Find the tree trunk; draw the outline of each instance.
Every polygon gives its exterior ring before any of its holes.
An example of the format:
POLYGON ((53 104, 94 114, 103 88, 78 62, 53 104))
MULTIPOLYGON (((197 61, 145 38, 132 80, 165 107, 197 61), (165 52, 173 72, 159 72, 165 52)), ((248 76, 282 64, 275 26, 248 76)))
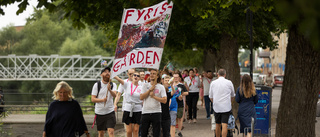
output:
POLYGON ((212 51, 214 49, 212 48, 210 49, 202 51, 204 52, 203 55, 204 58, 203 63, 203 71, 212 70, 210 71, 215 72, 215 68, 216 62, 214 61, 215 59, 215 57, 212 51))
POLYGON ((294 25, 289 28, 289 35, 286 58, 286 66, 284 79, 284 83, 282 88, 282 92, 278 114, 277 119, 276 133, 276 137, 315 137, 315 123, 316 111, 317 95, 320 89, 320 52, 316 52, 312 47, 309 41, 302 35, 298 31, 297 26, 294 25))
MULTIPOLYGON (((215 59, 216 61, 216 65, 217 71, 222 68, 226 70, 226 79, 227 79, 231 80, 234 86, 236 93, 236 89, 239 87, 240 83, 240 68, 238 62, 238 58, 239 46, 237 42, 237 39, 227 34, 223 34, 221 37, 220 42, 220 46, 219 50, 214 50, 215 59)), ((233 112, 236 116, 238 108, 238 104, 234 101, 232 104, 233 112)))

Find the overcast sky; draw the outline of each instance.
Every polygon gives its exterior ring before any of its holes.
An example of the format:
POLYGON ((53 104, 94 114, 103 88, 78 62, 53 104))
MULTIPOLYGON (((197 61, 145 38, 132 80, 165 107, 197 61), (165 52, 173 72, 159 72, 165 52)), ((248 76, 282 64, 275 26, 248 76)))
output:
POLYGON ((33 6, 35 7, 37 3, 37 1, 35 0, 30 0, 29 3, 31 5, 28 5, 26 10, 22 13, 17 16, 16 13, 16 12, 18 9, 18 3, 15 3, 6 7, 5 6, 1 6, 1 8, 5 7, 4 8, 5 15, 0 15, 0 28, 1 30, 4 26, 5 27, 11 23, 15 26, 24 26, 26 23, 26 18, 30 16, 33 12, 33 6))

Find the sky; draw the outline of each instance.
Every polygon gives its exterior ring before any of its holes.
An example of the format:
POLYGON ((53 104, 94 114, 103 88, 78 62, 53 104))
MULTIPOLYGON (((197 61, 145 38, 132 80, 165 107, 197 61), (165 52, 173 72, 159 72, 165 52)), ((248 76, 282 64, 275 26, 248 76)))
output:
POLYGON ((26 23, 26 18, 30 16, 33 12, 33 6, 35 7, 37 4, 37 0, 30 0, 29 3, 31 5, 28 5, 26 10, 22 13, 17 16, 16 13, 16 12, 18 9, 18 3, 16 3, 6 6, 8 7, 2 6, 0 7, 3 8, 4 8, 5 15, 0 15, 0 28, 1 30, 4 26, 5 27, 11 23, 14 25, 12 26, 24 26, 26 23))

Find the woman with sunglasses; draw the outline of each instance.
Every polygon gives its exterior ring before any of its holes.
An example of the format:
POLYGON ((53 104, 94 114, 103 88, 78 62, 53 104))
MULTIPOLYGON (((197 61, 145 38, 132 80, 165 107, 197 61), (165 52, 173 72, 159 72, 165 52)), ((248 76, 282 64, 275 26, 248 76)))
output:
POLYGON ((122 122, 126 124, 126 131, 127 137, 138 137, 140 121, 141 117, 142 107, 142 100, 140 100, 140 94, 142 90, 142 87, 138 85, 140 78, 139 72, 135 72, 131 75, 133 75, 132 80, 132 82, 128 82, 124 81, 117 76, 115 77, 114 78, 119 81, 122 85, 125 93, 124 98, 126 98, 126 101, 124 106, 123 109, 124 110, 123 115, 122 122))

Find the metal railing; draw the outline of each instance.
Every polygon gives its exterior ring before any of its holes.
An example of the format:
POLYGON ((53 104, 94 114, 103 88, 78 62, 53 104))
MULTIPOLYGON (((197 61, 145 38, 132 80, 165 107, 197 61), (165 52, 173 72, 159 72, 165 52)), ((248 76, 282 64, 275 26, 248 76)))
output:
POLYGON ((102 67, 101 62, 107 61, 106 66, 110 66, 113 63, 114 57, 90 56, 82 56, 78 55, 66 56, 53 55, 47 56, 41 56, 34 54, 27 56, 17 56, 12 54, 7 56, 0 56, 0 81, 23 80, 65 80, 88 81, 93 81, 97 80, 100 76, 100 71, 102 67))
MULTIPOLYGON (((4 108, 5 113, 6 112, 30 112, 34 111, 45 112, 47 111, 50 104, 53 100, 52 97, 52 93, 3 93, 3 98, 5 103, 4 105, 0 105, 0 107, 4 108)), ((80 94, 74 94, 75 98, 79 103, 81 107, 84 112, 94 112, 94 103, 91 102, 91 98, 90 95, 80 94)), ((120 107, 121 109, 121 101, 119 101, 117 105, 119 109, 120 107)))

